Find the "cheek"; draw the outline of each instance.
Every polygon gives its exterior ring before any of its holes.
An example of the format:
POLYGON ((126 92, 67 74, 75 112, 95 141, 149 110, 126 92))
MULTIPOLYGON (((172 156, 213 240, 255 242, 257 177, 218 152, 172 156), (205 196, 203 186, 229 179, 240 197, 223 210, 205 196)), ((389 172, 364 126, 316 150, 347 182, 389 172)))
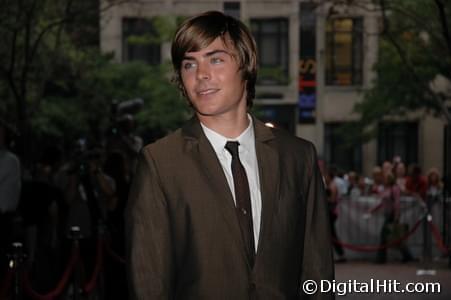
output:
POLYGON ((194 84, 193 83, 193 76, 190 76, 189 74, 185 74, 181 76, 181 81, 183 86, 186 91, 186 92, 190 93, 192 89, 194 84))

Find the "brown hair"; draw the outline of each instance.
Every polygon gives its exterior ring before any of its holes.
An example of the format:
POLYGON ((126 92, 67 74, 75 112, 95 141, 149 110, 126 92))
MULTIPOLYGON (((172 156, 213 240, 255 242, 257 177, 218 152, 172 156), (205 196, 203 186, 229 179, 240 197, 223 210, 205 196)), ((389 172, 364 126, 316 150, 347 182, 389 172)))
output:
POLYGON ((171 52, 173 65, 175 72, 175 76, 174 80, 185 97, 186 95, 181 76, 181 64, 186 52, 198 51, 206 47, 213 42, 216 38, 220 37, 226 45, 232 44, 238 54, 233 58, 237 60, 241 73, 242 79, 247 81, 246 87, 247 93, 247 103, 248 107, 252 107, 252 101, 255 96, 255 84, 257 73, 257 55, 255 42, 248 28, 240 21, 217 11, 209 11, 188 19, 180 26, 175 35, 172 44, 171 52))

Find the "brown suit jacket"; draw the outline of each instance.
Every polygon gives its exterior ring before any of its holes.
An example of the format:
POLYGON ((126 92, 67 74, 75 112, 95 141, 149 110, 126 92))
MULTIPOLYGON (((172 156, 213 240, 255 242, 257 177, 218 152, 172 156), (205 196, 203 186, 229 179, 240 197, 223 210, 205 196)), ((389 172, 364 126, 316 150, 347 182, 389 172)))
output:
POLYGON ((332 280, 334 276, 329 223, 323 183, 317 164, 314 146, 309 142, 292 136, 280 130, 269 128, 254 118, 255 140, 262 196, 261 229, 254 268, 250 267, 241 237, 233 199, 220 163, 197 119, 193 119, 182 128, 162 139, 143 148, 133 185, 126 214, 129 276, 133 299, 331 299, 334 295, 318 293, 308 297, 302 293, 301 285, 304 280, 311 279, 318 282, 323 279, 332 280))

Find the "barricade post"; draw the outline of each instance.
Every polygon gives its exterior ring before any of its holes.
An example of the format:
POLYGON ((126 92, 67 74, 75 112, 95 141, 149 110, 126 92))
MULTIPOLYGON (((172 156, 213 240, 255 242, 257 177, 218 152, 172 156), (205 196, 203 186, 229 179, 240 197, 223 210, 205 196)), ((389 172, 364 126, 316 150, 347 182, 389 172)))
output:
POLYGON ((23 268, 23 263, 26 257, 26 256, 23 250, 23 244, 19 242, 13 242, 12 245, 12 254, 8 255, 9 262, 8 267, 12 270, 13 274, 13 289, 12 294, 13 300, 23 300, 22 288, 21 275, 23 268))
MULTIPOLYGON (((71 278, 71 280, 73 291, 73 300, 77 300, 81 299, 81 294, 83 291, 81 285, 81 280, 80 276, 79 266, 75 265, 71 278)), ((72 226, 70 229, 69 233, 68 238, 72 240, 72 243, 73 247, 79 248, 79 241, 82 237, 80 229, 80 227, 76 226, 72 226)), ((77 264, 79 263, 78 261, 77 264)))

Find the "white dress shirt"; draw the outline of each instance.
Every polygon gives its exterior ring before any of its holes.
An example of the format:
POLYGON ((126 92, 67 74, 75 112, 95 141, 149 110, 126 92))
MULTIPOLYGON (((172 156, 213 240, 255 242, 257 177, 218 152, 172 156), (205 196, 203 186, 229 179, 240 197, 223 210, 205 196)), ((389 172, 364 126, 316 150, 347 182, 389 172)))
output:
POLYGON ((231 139, 225 137, 210 129, 201 123, 202 129, 213 148, 220 162, 222 167, 234 200, 236 205, 233 177, 231 167, 232 155, 225 149, 226 141, 239 141, 239 154, 240 160, 246 171, 246 173, 249 184, 252 212, 255 249, 257 249, 260 230, 261 214, 261 209, 262 205, 257 156, 256 155, 254 129, 252 119, 248 114, 249 125, 237 138, 231 139))

